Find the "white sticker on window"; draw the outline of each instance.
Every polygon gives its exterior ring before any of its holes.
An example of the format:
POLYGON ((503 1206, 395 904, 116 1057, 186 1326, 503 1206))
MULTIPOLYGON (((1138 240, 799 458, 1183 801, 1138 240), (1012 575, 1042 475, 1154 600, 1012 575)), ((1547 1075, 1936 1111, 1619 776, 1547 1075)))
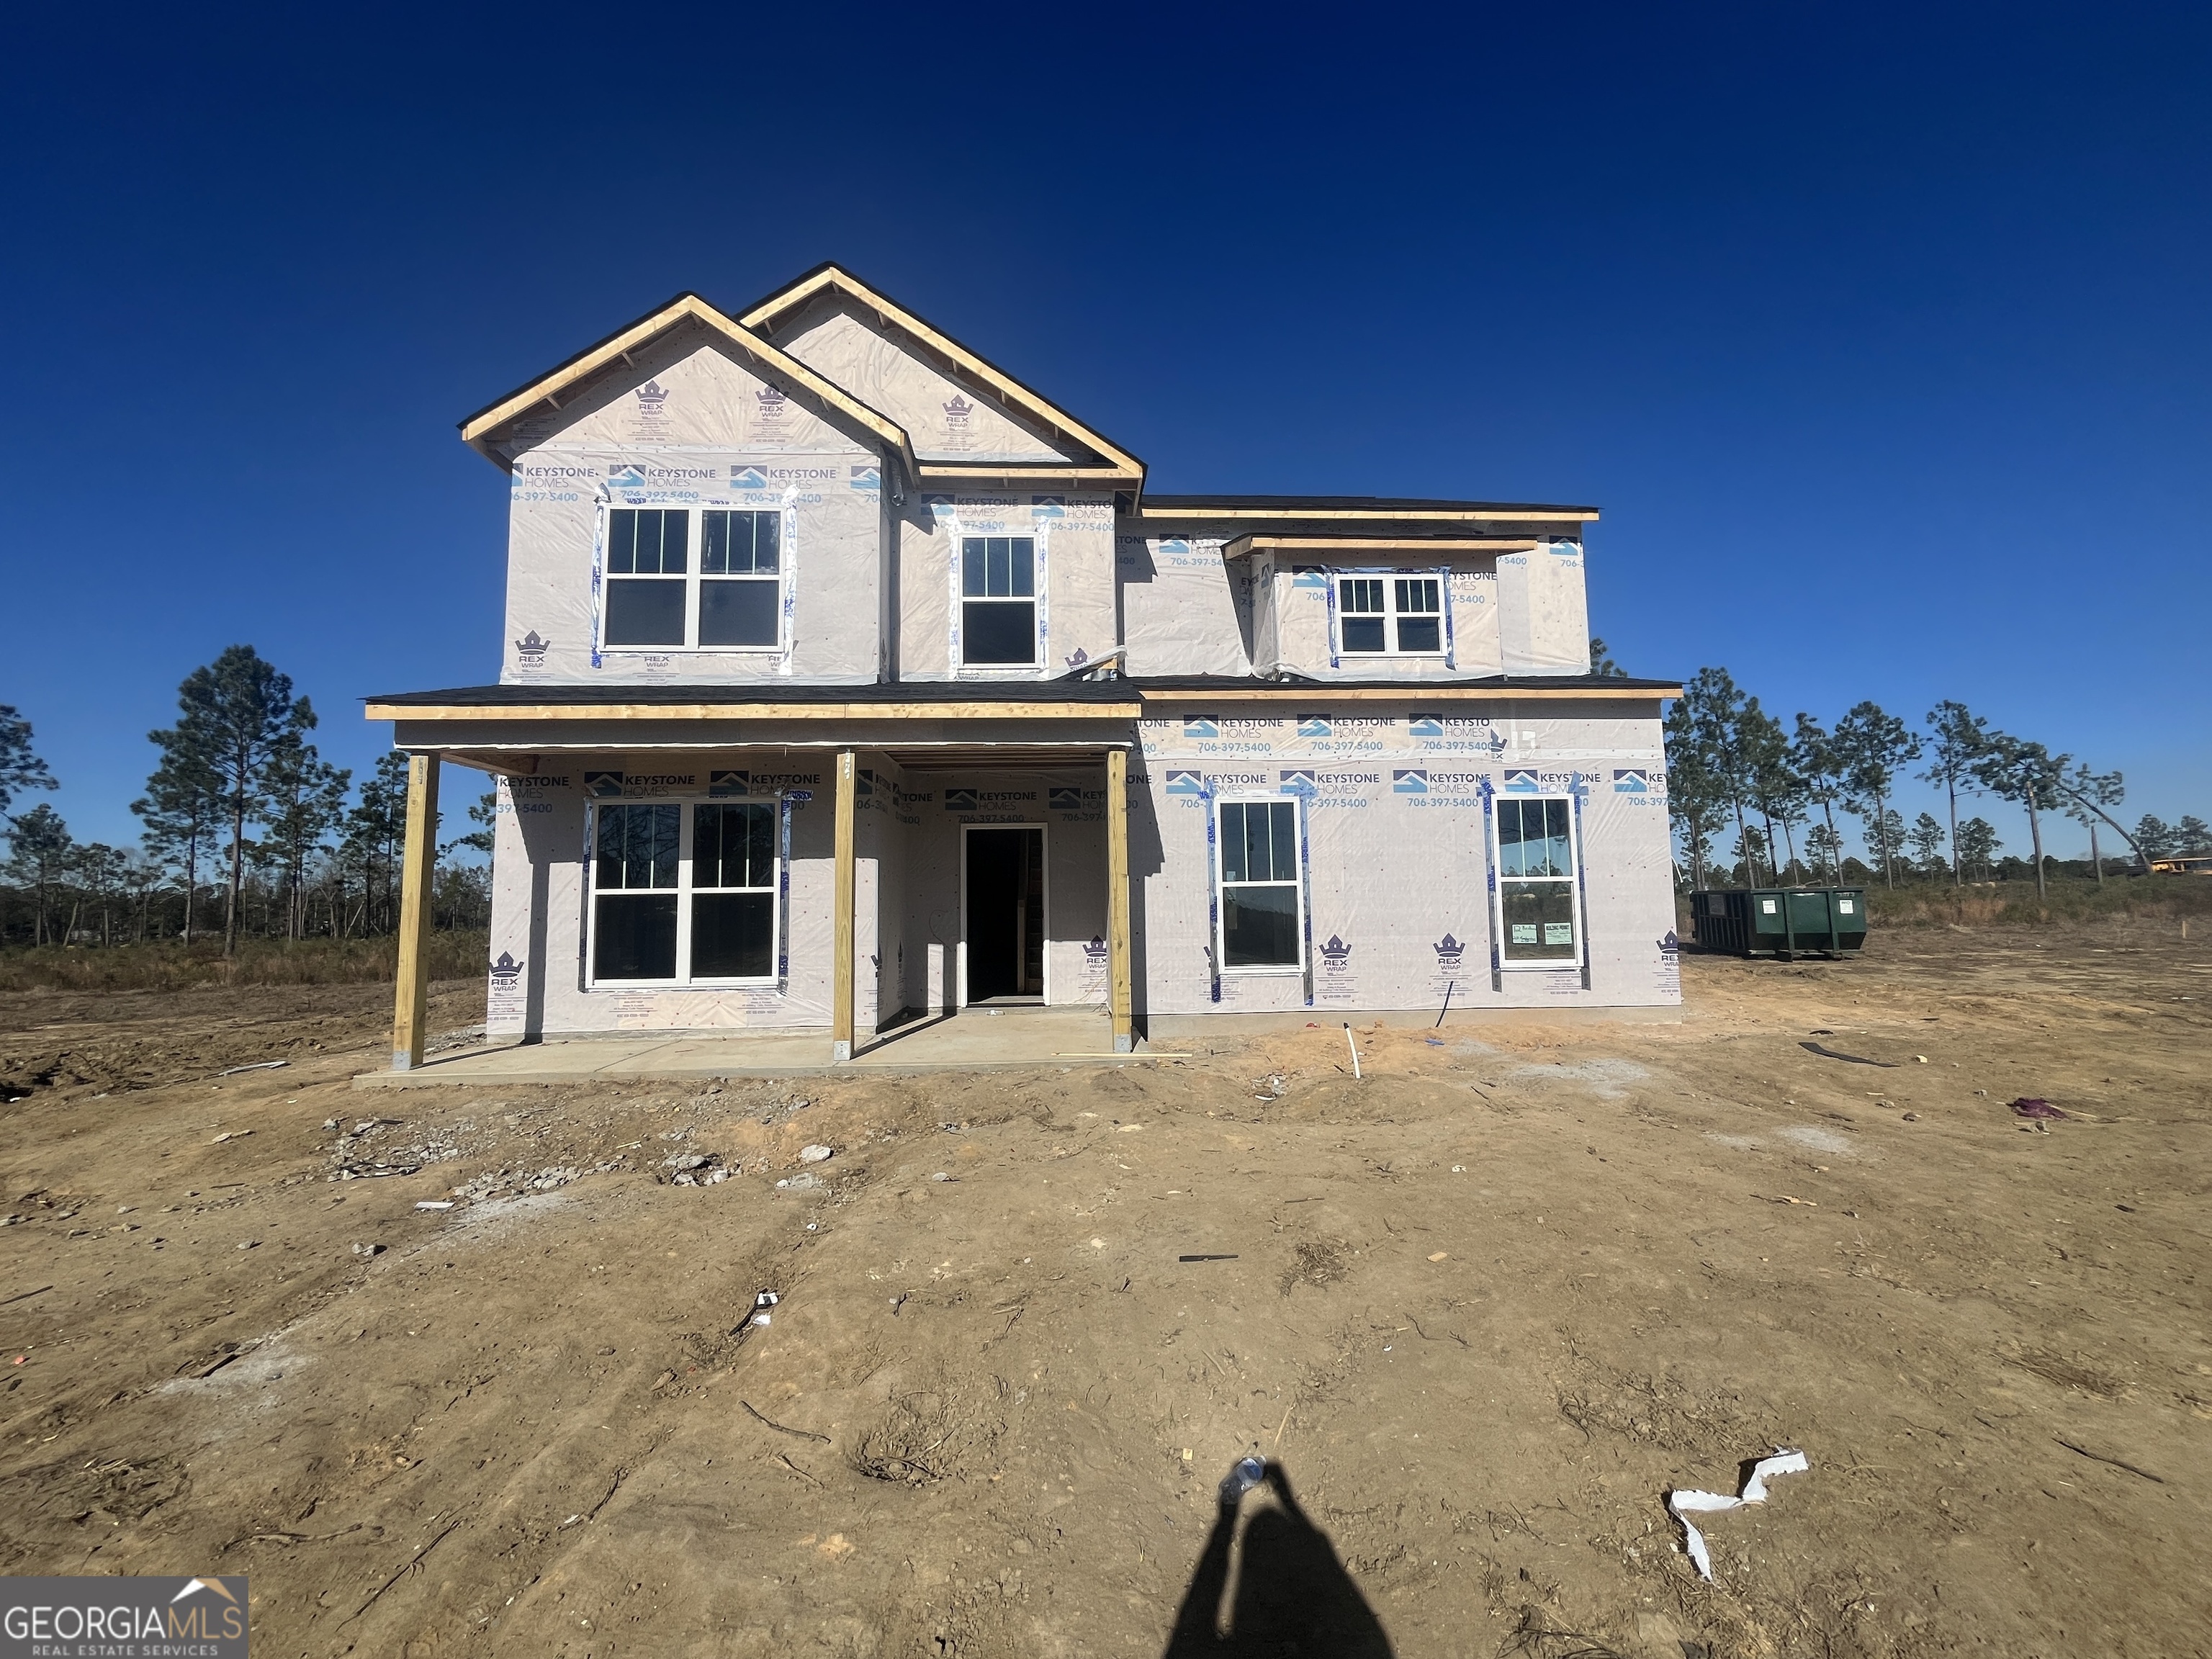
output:
POLYGON ((1562 945, 1573 944, 1573 925, 1570 922, 1547 922, 1543 924, 1544 943, 1548 945, 1562 945))
POLYGON ((1538 931, 1535 924, 1516 924, 1510 925, 1511 942, 1517 945, 1523 944, 1533 945, 1537 943, 1538 931))

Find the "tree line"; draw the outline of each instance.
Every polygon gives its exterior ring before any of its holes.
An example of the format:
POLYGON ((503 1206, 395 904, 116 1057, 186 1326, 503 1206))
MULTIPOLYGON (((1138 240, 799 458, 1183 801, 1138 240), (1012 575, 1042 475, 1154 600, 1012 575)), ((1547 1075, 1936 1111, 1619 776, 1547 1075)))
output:
POLYGON ((1841 884, 1845 880, 1838 810, 1861 820, 1864 843, 1885 883, 1894 887, 1910 847, 1925 869, 1945 871, 1955 884, 1990 872, 2000 845, 1994 827, 1978 815, 1960 822, 1960 797, 1995 796, 2026 811, 2039 896, 2046 894, 2043 820, 2055 811, 2087 827, 2094 875, 2106 878, 2099 834, 2107 830, 2131 849, 2139 869, 2158 858, 2212 850, 2212 826, 2191 815, 2172 828, 2147 814, 2130 830, 2112 814, 2125 798, 2120 771, 2100 772, 2041 743, 2001 732, 1955 700, 1938 702, 1918 731, 1871 701, 1859 702, 1827 727, 1802 711, 1789 729, 1719 667, 1705 667, 1688 682, 1664 721, 1670 815, 1691 884, 1703 888, 1717 839, 1734 826, 1735 864, 1746 885, 1778 885, 1808 873, 1841 884), (1948 824, 1923 811, 1910 827, 1889 802, 1908 773, 1940 787, 1948 805, 1948 824))
MULTIPOLYGON (((176 723, 148 734, 159 757, 141 797, 130 806, 143 827, 137 844, 127 848, 77 842, 50 804, 14 812, 16 799, 58 782, 34 748, 32 724, 14 708, 0 704, 0 813, 9 853, 0 937, 40 945, 69 943, 120 944, 155 938, 220 939, 225 955, 234 953, 241 937, 362 937, 395 930, 408 784, 406 757, 389 751, 356 787, 351 772, 325 762, 309 737, 319 723, 310 701, 250 646, 234 645, 180 684, 176 723)), ((483 866, 441 864, 433 909, 444 927, 487 926, 489 879, 483 866)), ((441 860, 463 849, 489 853, 494 797, 488 793, 468 810, 476 829, 439 848, 441 860)))

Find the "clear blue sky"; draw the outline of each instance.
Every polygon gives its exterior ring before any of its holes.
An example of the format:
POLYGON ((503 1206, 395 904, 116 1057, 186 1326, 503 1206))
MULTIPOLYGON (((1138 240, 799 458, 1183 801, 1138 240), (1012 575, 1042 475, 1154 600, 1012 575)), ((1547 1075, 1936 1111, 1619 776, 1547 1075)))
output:
MULTIPOLYGON (((1720 663, 1784 717, 1871 698, 1916 720, 1942 696, 2129 779, 2125 815, 2212 815, 2206 668, 2212 16, 2203 6, 1867 7, 870 9, 44 8, 15 15, 0 82, 8 225, 0 261, 7 634, 0 696, 30 716, 78 836, 121 840, 179 678, 235 640, 253 643, 314 697, 331 757, 364 768, 386 735, 359 718, 363 694, 489 681, 499 665, 503 479, 457 441, 458 418, 683 288, 735 307, 825 257, 845 262, 1146 457, 1158 489, 1405 494, 1592 501, 1592 621, 1632 672, 1675 675, 1720 663)), ((2027 834, 2001 804, 1987 810, 2015 850, 2027 834)))

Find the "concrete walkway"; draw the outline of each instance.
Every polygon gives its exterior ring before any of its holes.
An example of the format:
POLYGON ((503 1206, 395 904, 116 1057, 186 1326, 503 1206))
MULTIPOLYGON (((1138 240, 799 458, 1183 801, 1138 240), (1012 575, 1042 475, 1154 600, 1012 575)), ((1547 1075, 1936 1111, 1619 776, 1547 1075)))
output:
POLYGON ((651 1034, 550 1039, 536 1043, 510 1043, 435 1054, 410 1073, 378 1072, 356 1076, 356 1088, 400 1088, 457 1085, 483 1086, 639 1079, 805 1076, 833 1073, 893 1074, 1061 1065, 1114 1065, 1146 1057, 1147 1051, 1115 1056, 1109 1020, 1101 1010, 1019 1008, 964 1010, 957 1016, 921 1018, 880 1035, 851 1062, 833 1066, 827 1033, 651 1034))

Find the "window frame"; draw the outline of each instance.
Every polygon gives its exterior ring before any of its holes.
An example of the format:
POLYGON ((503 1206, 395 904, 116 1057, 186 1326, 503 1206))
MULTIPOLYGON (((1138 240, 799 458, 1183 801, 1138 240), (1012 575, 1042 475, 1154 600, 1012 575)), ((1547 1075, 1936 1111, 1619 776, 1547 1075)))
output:
POLYGON ((781 843, 782 799, 779 797, 686 795, 592 799, 587 802, 583 983, 586 990, 757 988, 780 986, 784 922, 786 860, 781 843), (601 898, 620 892, 673 893, 677 900, 676 977, 666 979, 600 978, 596 970, 601 898), (673 888, 611 889, 604 896, 598 881, 599 817, 608 808, 672 806, 679 808, 677 884, 673 888), (692 901, 699 896, 764 891, 770 895, 769 972, 757 977, 701 976, 691 974, 693 921, 692 901), (769 877, 765 888, 699 887, 695 874, 697 807, 743 805, 768 808, 772 829, 769 877))
POLYGON ((1361 660, 1447 660, 1451 647, 1448 626, 1449 574, 1445 570, 1412 570, 1402 568, 1356 570, 1339 568, 1329 571, 1335 655, 1361 660), (1357 650, 1346 645, 1346 621, 1351 617, 1378 617, 1383 620, 1385 643, 1382 650, 1357 650), (1434 618, 1437 630, 1437 642, 1434 649, 1407 650, 1396 646, 1401 622, 1408 618, 1434 618), (1376 582, 1382 587, 1383 610, 1350 611, 1345 601, 1345 585, 1353 582, 1376 582), (1401 583, 1424 582, 1434 585, 1437 604, 1433 611, 1407 610, 1401 605, 1401 583))
POLYGON ((1583 889, 1583 858, 1577 802, 1571 793, 1556 791, 1534 793, 1498 792, 1494 797, 1489 830, 1491 867, 1493 876, 1491 910, 1499 971, 1574 971, 1582 969, 1589 959, 1583 889), (1574 934, 1572 955, 1513 959, 1503 909, 1507 882, 1564 886, 1570 895, 1574 934), (1568 871, 1564 876, 1508 875, 1504 869, 1502 829, 1503 811, 1508 803, 1546 804, 1561 802, 1566 809, 1568 871))
POLYGON ((665 501, 617 500, 604 503, 598 544, 596 645, 599 653, 643 655, 692 654, 781 655, 790 649, 791 623, 786 613, 793 575, 793 516, 781 507, 722 501, 665 501), (631 581, 681 582, 684 586, 684 641, 681 643, 646 644, 611 641, 607 637, 612 583, 631 581), (612 570, 614 514, 625 512, 681 513, 686 515, 686 563, 681 575, 620 573, 612 570), (700 641, 707 583, 738 581, 772 587, 776 638, 771 642, 751 644, 709 643, 700 641), (777 523, 777 567, 773 574, 710 573, 704 570, 708 513, 773 518, 777 523))
POLYGON ((1210 802, 1212 813, 1212 876, 1215 897, 1212 945, 1217 975, 1238 976, 1304 978, 1310 948, 1304 850, 1304 821, 1302 803, 1297 796, 1253 793, 1224 794, 1210 802), (1289 886, 1294 892, 1293 930, 1294 959, 1287 963, 1229 965, 1226 957, 1227 894, 1231 886, 1289 886), (1223 809, 1231 805, 1286 806, 1290 809, 1297 864, 1291 879, 1231 883, 1225 879, 1224 855, 1227 843, 1223 824, 1223 809))
POLYGON ((960 674, 1004 674, 1018 676, 1034 674, 1045 667, 1043 594, 1040 592, 1043 570, 1042 538, 1033 532, 1023 534, 991 532, 972 533, 962 528, 953 538, 955 603, 957 606, 959 660, 954 666, 960 674), (1027 606, 1030 612, 1030 658, 1022 661, 970 661, 967 656, 970 639, 968 605, 1027 606), (994 595, 988 593, 988 544, 994 539, 1027 544, 1030 592, 994 595), (968 544, 986 543, 985 593, 972 596, 966 590, 968 544))

